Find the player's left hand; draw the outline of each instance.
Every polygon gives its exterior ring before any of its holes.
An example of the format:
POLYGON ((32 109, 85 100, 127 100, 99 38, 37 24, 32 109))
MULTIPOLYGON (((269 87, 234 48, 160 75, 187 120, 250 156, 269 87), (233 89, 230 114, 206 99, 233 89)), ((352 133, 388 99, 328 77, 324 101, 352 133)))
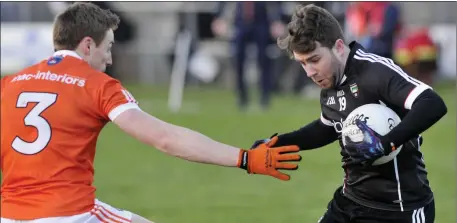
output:
POLYGON ((390 152, 385 149, 381 140, 381 136, 373 130, 360 120, 356 120, 355 123, 361 131, 363 135, 363 140, 360 142, 354 142, 347 136, 345 136, 345 140, 346 144, 344 147, 345 150, 351 158, 351 163, 363 164, 365 165, 369 164, 370 165, 378 158, 382 157, 390 152))

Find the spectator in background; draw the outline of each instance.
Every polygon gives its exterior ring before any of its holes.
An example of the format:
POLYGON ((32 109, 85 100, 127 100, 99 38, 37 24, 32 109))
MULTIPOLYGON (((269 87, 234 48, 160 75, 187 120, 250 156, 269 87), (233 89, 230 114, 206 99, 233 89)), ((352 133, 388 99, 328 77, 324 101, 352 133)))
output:
POLYGON ((399 40, 395 47, 394 54, 394 58, 395 62, 401 66, 408 74, 421 81, 428 85, 432 85, 433 81, 433 77, 437 69, 437 56, 438 50, 436 44, 432 40, 429 34, 428 29, 419 29, 419 30, 411 32, 399 40))
POLYGON ((346 15, 347 16, 346 21, 347 30, 354 39, 358 41, 370 52, 388 58, 392 58, 393 54, 393 47, 395 38, 401 27, 400 16, 400 10, 398 6, 393 3, 387 2, 357 2, 349 4, 346 15))
MULTIPOLYGON (((280 2, 258 2, 245 1, 233 3, 237 5, 236 6, 234 21, 234 30, 233 43, 236 71, 236 77, 238 101, 238 105, 241 110, 245 110, 248 105, 248 94, 246 85, 244 79, 244 69, 246 58, 246 48, 249 43, 254 42, 257 47, 257 58, 260 69, 260 87, 261 91, 260 104, 263 109, 268 109, 270 105, 271 92, 272 88, 272 83, 271 62, 266 51, 268 46, 271 42, 271 38, 276 38, 282 35, 285 27, 281 20, 282 11, 280 2)), ((225 8, 226 2, 218 2, 215 18, 212 24, 212 29, 215 34, 221 36, 226 36, 228 32, 228 26, 227 22, 222 16, 225 8)))

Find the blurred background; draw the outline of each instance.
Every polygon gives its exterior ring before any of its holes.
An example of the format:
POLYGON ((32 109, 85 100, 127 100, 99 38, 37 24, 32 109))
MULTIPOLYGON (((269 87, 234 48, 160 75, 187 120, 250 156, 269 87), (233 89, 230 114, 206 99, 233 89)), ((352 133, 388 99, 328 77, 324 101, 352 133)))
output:
MULTIPOLYGON (((143 109, 166 121, 194 129, 220 141, 245 148, 250 146, 256 139, 265 138, 276 132, 284 133, 294 130, 319 117, 319 90, 307 79, 303 69, 276 46, 276 38, 283 34, 295 5, 313 3, 329 10, 340 21, 348 41, 357 40, 371 52, 391 58, 411 75, 433 86, 446 101, 450 112, 440 122, 425 133, 424 152, 431 183, 436 195, 437 223, 456 222, 456 124, 455 105, 456 53, 456 23, 455 2, 94 2, 94 3, 117 13, 123 19, 115 34, 116 42, 113 52, 114 65, 107 70, 108 74, 122 81, 137 99, 143 109)), ((333 144, 319 150, 303 152, 304 159, 300 170, 292 173, 292 182, 280 182, 266 177, 245 175, 236 170, 191 163, 166 156, 135 141, 109 124, 101 135, 97 154, 96 173, 97 194, 100 199, 115 206, 133 211, 159 223, 170 222, 316 222, 324 212, 333 192, 343 179, 338 144, 333 144)), ((53 52, 52 39, 52 23, 54 17, 72 2, 1 2, 1 75, 8 75, 48 57, 53 52)))

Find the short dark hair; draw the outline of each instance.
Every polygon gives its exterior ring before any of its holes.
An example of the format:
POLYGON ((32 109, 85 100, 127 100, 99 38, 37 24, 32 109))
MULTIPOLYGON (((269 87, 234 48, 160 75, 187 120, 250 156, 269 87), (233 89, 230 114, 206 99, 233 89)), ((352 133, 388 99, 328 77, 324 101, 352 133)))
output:
POLYGON ((105 10, 91 3, 78 2, 71 5, 62 13, 57 16, 54 23, 53 32, 53 39, 55 50, 74 50, 84 37, 91 37, 95 42, 97 46, 100 44, 105 37, 107 31, 110 29, 116 30, 120 20, 117 15, 108 10, 105 10))
POLYGON ((307 6, 301 5, 297 6, 287 27, 288 31, 288 35, 282 39, 278 39, 277 43, 280 48, 287 51, 290 55, 294 51, 298 53, 308 53, 316 49, 316 41, 325 47, 332 48, 335 43, 338 39, 342 39, 344 42, 344 37, 342 29, 335 17, 325 9, 311 4, 305 5, 307 6))

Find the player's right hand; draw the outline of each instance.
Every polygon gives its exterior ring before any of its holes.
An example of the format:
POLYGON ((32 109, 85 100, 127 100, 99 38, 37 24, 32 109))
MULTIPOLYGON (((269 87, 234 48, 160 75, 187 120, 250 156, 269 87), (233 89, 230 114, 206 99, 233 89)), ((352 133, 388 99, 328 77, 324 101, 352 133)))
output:
POLYGON ((279 137, 276 136, 266 143, 259 144, 258 146, 252 149, 248 150, 241 150, 238 163, 239 168, 246 169, 248 173, 253 174, 259 174, 272 176, 276 178, 281 180, 286 181, 290 180, 290 175, 282 173, 278 170, 294 170, 298 169, 298 164, 289 162, 300 161, 302 157, 296 153, 300 151, 299 146, 293 146, 271 147, 275 144, 279 137))

